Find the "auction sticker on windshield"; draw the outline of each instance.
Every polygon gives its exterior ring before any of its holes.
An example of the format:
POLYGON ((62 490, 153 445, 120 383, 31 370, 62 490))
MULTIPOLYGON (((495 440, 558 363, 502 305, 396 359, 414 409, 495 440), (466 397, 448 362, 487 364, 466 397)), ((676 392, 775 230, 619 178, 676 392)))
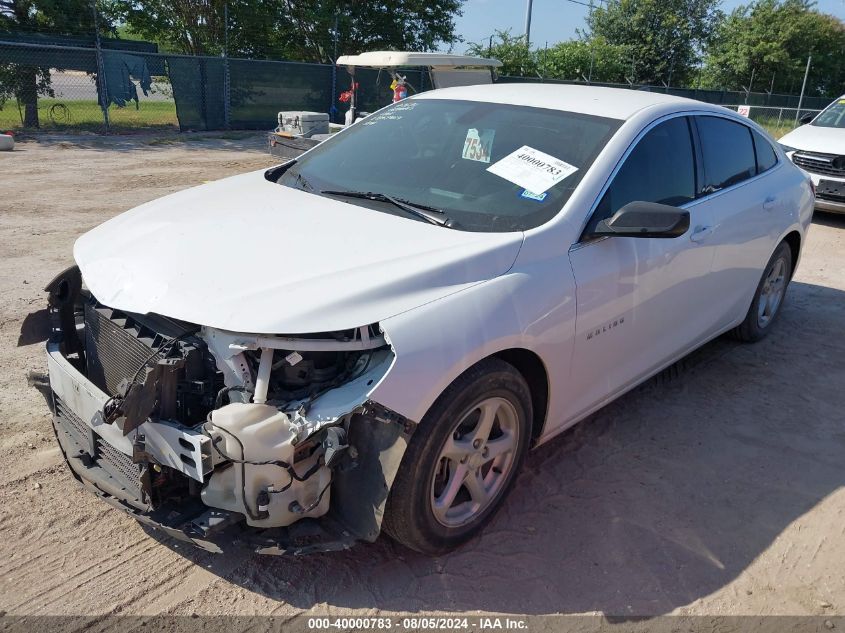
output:
POLYGON ((578 168, 552 156, 528 146, 523 146, 487 168, 488 171, 509 181, 537 195, 541 194, 553 186, 578 170, 578 168))
POLYGON ((495 129, 482 129, 470 128, 467 133, 462 154, 463 159, 471 160, 480 162, 489 163, 491 157, 493 141, 495 136, 495 129))

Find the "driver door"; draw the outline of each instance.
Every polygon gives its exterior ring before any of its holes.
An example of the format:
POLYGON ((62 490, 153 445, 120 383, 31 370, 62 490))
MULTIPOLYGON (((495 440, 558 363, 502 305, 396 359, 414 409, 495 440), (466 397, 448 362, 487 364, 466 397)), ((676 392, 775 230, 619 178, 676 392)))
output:
POLYGON ((707 205, 696 205, 698 166, 689 120, 682 116, 662 121, 640 137, 612 179, 588 223, 582 240, 569 251, 576 284, 577 305, 576 334, 570 380, 572 398, 567 417, 575 418, 623 391, 713 334, 719 311, 719 291, 710 274, 715 250, 710 239, 713 219, 707 205), (661 203, 686 208, 690 213, 690 228, 683 236, 672 238, 615 237, 591 239, 587 236, 598 221, 611 216, 624 205, 635 200, 661 203))

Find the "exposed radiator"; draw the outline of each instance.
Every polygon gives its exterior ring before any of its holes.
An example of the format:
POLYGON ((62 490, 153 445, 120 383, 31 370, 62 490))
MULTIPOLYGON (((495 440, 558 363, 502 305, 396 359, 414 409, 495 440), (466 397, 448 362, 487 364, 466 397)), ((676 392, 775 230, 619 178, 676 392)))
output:
POLYGON ((132 378, 156 350, 160 348, 166 339, 135 322, 132 318, 119 312, 97 304, 90 302, 85 304, 85 340, 87 375, 92 382, 109 395, 115 395, 122 380, 132 378))

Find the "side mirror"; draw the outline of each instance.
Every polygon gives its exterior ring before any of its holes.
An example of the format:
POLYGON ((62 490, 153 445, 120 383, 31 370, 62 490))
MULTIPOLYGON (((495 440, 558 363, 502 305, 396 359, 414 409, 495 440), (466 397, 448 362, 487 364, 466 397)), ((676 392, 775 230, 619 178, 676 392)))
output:
POLYGON ((813 113, 806 113, 800 117, 799 121, 802 125, 810 123, 815 117, 816 115, 813 113))
POLYGON ((672 206, 649 202, 635 201, 627 204, 620 209, 610 218, 600 221, 590 237, 609 236, 651 238, 673 238, 681 236, 689 229, 690 221, 689 212, 672 206))

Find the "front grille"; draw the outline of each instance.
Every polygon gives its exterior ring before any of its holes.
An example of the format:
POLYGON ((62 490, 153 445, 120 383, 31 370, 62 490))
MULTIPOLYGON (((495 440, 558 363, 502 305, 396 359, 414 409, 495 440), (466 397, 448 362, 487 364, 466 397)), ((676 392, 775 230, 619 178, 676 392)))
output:
POLYGON ((142 487, 140 466, 132 462, 131 458, 113 447, 102 439, 98 437, 96 441, 97 454, 96 458, 100 466, 110 474, 121 486, 130 490, 139 497, 142 487))
POLYGON ((54 400, 56 420, 73 438, 82 447, 90 454, 94 453, 92 443, 92 431, 76 413, 75 413, 54 393, 54 400))
POLYGON ((156 350, 160 348, 166 339, 162 336, 149 330, 135 321, 132 317, 98 304, 90 302, 85 305, 86 358, 88 378, 101 389, 111 395, 116 394, 121 381, 135 377, 139 370, 156 350))
POLYGON ((839 195, 827 193, 823 193, 821 194, 817 193, 817 198, 821 200, 831 201, 832 202, 845 203, 845 195, 839 195))
POLYGON ((809 172, 825 175, 838 176, 845 176, 845 156, 832 154, 797 152, 793 154, 792 159, 795 164, 809 172))
POLYGON ((131 457, 121 452, 93 432, 76 413, 54 393, 55 413, 54 422, 58 438, 69 461, 74 462, 76 469, 83 468, 91 475, 90 479, 102 489, 134 504, 147 505, 149 496, 142 476, 141 465, 133 463, 131 457))

